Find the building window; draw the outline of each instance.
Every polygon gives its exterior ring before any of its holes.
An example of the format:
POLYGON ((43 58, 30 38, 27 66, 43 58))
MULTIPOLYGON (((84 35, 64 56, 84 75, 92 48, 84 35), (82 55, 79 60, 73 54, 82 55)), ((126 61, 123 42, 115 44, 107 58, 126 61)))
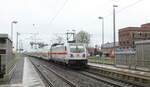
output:
POLYGON ((120 45, 123 45, 121 43, 120 41, 120 45))
POLYGON ((5 44, 6 43, 6 39, 2 38, 0 38, 0 43, 5 44))
POLYGON ((0 49, 0 54, 6 54, 6 50, 0 49))
POLYGON ((127 44, 129 44, 129 41, 127 41, 127 44))
POLYGON ((123 41, 123 44, 125 44, 125 41, 123 41))
POLYGON ((135 44, 134 40, 133 42, 133 46, 135 44))
POLYGON ((140 32, 139 34, 141 37, 142 33, 142 32, 140 32))
POLYGON ((134 39, 135 34, 133 32, 132 36, 134 39))
POLYGON ((147 38, 147 33, 145 33, 145 37, 147 38))

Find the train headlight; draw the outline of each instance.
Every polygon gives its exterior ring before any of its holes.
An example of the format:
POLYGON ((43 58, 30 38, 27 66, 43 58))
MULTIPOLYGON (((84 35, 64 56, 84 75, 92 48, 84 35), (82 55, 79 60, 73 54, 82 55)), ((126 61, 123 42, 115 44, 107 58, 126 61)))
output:
POLYGON ((85 58, 85 54, 84 54, 81 56, 85 58))
POLYGON ((74 57, 73 54, 70 54, 70 57, 73 58, 74 57))

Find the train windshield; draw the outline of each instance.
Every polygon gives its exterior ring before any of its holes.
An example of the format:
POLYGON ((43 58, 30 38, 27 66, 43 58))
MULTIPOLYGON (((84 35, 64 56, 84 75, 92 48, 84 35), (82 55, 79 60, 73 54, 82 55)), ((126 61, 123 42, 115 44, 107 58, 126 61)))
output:
POLYGON ((84 46, 73 45, 75 46, 70 46, 70 52, 75 53, 81 53, 85 51, 84 48, 84 46))

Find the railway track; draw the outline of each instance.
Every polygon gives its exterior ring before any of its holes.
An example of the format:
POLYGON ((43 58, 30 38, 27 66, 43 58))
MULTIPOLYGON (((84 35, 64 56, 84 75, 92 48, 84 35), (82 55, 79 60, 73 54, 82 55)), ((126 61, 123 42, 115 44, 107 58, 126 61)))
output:
POLYGON ((44 68, 52 72, 57 76, 68 84, 72 87, 76 87, 78 86, 74 83, 70 81, 63 76, 55 72, 55 71, 48 67, 44 65, 43 66, 44 68))
POLYGON ((112 85, 110 86, 117 87, 130 87, 128 85, 114 81, 107 78, 96 76, 98 75, 94 75, 90 73, 86 72, 79 72, 79 73, 88 77, 96 80, 104 83, 105 84, 112 85))
POLYGON ((106 76, 97 72, 91 71, 90 70, 86 70, 84 72, 80 72, 82 74, 86 75, 85 75, 95 79, 97 79, 101 81, 103 81, 104 80, 104 83, 106 81, 106 83, 108 83, 109 84, 110 83, 110 84, 113 83, 113 85, 119 86, 118 87, 124 87, 124 86, 127 86, 127 87, 150 87, 148 85, 145 84, 142 84, 142 83, 133 83, 134 82, 124 81, 124 80, 117 79, 109 76, 106 76), (99 76, 95 78, 95 76, 92 77, 92 75, 96 75, 96 76, 99 76), (101 77, 99 78, 99 77, 101 77), (110 82, 111 82, 111 83, 110 82))
POLYGON ((51 72, 61 79, 63 81, 69 85, 71 87, 78 87, 76 84, 70 81, 61 75, 50 68, 44 65, 38 65, 40 64, 36 65, 30 58, 30 60, 39 73, 42 77, 42 79, 43 77, 46 82, 46 85, 47 83, 49 87, 58 87, 54 85, 52 81, 50 81, 50 79, 48 77, 48 72, 51 72), (45 72, 43 71, 47 71, 47 73, 45 72), (39 68, 40 66, 40 70, 39 68), (47 76, 46 77, 46 75, 47 75, 47 76))
MULTIPOLYGON (((41 65, 42 67, 56 75, 56 76, 60 78, 65 82, 68 84, 70 84, 71 87, 80 87, 81 85, 81 83, 77 85, 75 85, 75 83, 77 84, 75 81, 74 83, 69 80, 71 79, 66 76, 68 75, 66 75, 68 73, 71 73, 73 75, 77 74, 82 77, 79 78, 86 78, 84 77, 91 79, 92 79, 100 83, 102 83, 110 86, 111 87, 150 87, 148 86, 140 85, 138 84, 129 82, 121 81, 120 80, 111 78, 108 76, 101 75, 100 73, 97 73, 93 71, 91 72, 89 69, 85 70, 80 71, 82 70, 77 70, 69 69, 66 67, 56 64, 50 64, 50 66, 48 65, 49 63, 46 64, 46 61, 40 61, 42 62, 41 65), (62 73, 63 72, 65 71, 66 74, 62 73), (60 72, 58 72, 59 70, 60 72), (56 73, 57 72, 59 73, 56 73)), ((100 85, 99 87, 101 87, 100 85)))
MULTIPOLYGON (((107 84, 114 87, 146 87, 144 85, 140 84, 132 83, 123 81, 116 79, 110 78, 109 76, 105 76, 98 73, 91 71, 93 72, 91 72, 87 70, 79 71, 73 70, 73 71, 83 75, 89 78, 91 78, 97 81, 104 82, 102 83, 107 84)), ((55 65, 59 66, 64 69, 68 69, 67 70, 69 69, 67 67, 63 67, 59 65, 55 64, 55 65)), ((48 67, 44 66, 45 68, 50 69, 48 67)))
POLYGON ((115 80, 105 76, 96 74, 86 71, 83 71, 79 72, 79 73, 88 77, 94 79, 98 81, 104 82, 106 84, 110 85, 114 87, 146 87, 146 86, 132 83, 122 81, 118 80, 115 80))
POLYGON ((43 73, 44 72, 40 70, 39 67, 40 66, 38 66, 30 59, 29 59, 37 71, 44 81, 46 85, 46 86, 51 87, 55 87, 53 83, 51 82, 49 78, 47 78, 47 76, 43 73))
MULTIPOLYGON (((73 71, 81 74, 89 78, 91 78, 97 81, 102 82, 105 84, 107 84, 113 87, 149 87, 149 86, 142 84, 129 82, 117 79, 112 78, 108 76, 105 76, 99 73, 92 71, 87 70, 79 71, 73 70, 73 71)), ((62 68, 67 69, 67 67, 65 67, 59 66, 62 68)))

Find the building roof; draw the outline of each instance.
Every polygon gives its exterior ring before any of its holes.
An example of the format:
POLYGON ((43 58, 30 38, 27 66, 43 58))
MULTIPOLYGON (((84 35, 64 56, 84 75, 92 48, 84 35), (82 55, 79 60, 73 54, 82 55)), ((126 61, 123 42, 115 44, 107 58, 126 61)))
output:
POLYGON ((0 34, 0 38, 8 38, 8 34, 0 34))
POLYGON ((145 23, 147 24, 142 24, 141 27, 126 27, 119 30, 119 32, 126 31, 136 31, 134 30, 138 31, 136 30, 141 31, 150 31, 150 23, 145 23))
POLYGON ((12 42, 12 41, 8 36, 8 34, 0 34, 0 38, 4 38, 7 39, 12 42))
POLYGON ((144 27, 125 27, 127 28, 123 28, 119 30, 119 32, 130 31, 128 32, 133 31, 146 31, 150 32, 150 28, 144 27))
MULTIPOLYGON (((112 48, 114 45, 113 41, 112 43, 107 42, 109 43, 106 43, 101 45, 103 49, 104 48, 112 48)), ((115 43, 117 48, 118 45, 119 46, 118 42, 115 43)))
POLYGON ((147 24, 142 24, 141 27, 146 28, 150 28, 150 23, 145 23, 147 24))

